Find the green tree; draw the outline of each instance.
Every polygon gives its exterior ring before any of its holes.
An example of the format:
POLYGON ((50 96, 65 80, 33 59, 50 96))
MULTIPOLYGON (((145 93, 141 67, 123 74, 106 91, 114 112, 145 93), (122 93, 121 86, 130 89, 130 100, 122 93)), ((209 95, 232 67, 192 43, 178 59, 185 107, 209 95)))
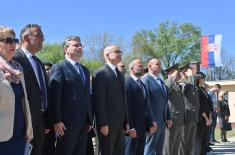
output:
MULTIPOLYGON (((55 43, 46 43, 43 47, 43 48, 37 55, 42 61, 46 62, 50 62, 54 64, 58 63, 63 60, 65 59, 64 52, 62 45, 63 44, 55 43)), ((81 63, 89 69, 91 75, 100 67, 101 67, 103 63, 101 61, 89 58, 88 57, 85 53, 83 58, 82 56, 81 63)))
POLYGON ((56 43, 46 43, 45 45, 44 43, 43 49, 36 55, 43 61, 45 61, 50 62, 54 64, 60 62, 62 60, 64 60, 64 54, 62 44, 56 43))
POLYGON ((190 23, 178 24, 167 21, 162 23, 156 28, 152 30, 147 30, 143 29, 135 34, 132 40, 132 47, 133 55, 137 55, 141 56, 145 60, 151 57, 159 57, 161 60, 164 67, 168 67, 176 63, 182 63, 180 64, 186 63, 192 61, 200 61, 200 41, 201 31, 199 27, 194 25, 190 23))

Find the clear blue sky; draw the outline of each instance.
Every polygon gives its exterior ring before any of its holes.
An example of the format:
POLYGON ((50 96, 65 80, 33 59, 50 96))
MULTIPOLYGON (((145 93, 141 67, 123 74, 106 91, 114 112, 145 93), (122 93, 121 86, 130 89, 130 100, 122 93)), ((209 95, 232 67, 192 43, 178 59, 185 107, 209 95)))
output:
POLYGON ((158 24, 167 20, 179 23, 189 22, 201 27, 203 35, 220 33, 223 35, 222 46, 230 55, 234 55, 235 51, 235 0, 226 0, 222 1, 216 0, 199 0, 195 1, 183 0, 172 1, 166 0, 147 0, 143 1, 133 0, 93 0, 95 1, 88 0, 84 1, 74 0, 27 0, 16 1, 12 0, 3 0, 0 4, 1 8, 0 19, 0 25, 6 25, 15 29, 18 34, 23 26, 29 23, 37 23, 41 25, 47 41, 50 42, 61 42, 63 38, 69 35, 75 34, 79 35, 83 38, 88 34, 100 32, 108 32, 124 39, 129 42, 131 41, 131 37, 140 29, 151 29, 157 26, 158 24))

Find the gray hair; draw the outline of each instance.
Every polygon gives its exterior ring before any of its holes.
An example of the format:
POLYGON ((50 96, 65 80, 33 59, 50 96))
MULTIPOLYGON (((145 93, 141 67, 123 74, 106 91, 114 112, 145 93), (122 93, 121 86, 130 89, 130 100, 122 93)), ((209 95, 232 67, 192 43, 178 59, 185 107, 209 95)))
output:
POLYGON ((129 63, 128 68, 129 66, 129 70, 130 72, 133 67, 134 67, 136 59, 137 60, 142 60, 140 58, 136 58, 134 59, 129 63))
POLYGON ((73 41, 71 40, 76 41, 81 41, 79 36, 69 36, 65 38, 63 43, 63 47, 64 49, 68 47, 69 45, 69 41, 73 41))

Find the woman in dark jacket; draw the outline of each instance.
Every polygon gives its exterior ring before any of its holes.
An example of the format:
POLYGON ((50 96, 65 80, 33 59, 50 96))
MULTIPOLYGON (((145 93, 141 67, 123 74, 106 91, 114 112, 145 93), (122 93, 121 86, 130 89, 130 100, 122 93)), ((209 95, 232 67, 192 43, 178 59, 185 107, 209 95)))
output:
POLYGON ((218 102, 219 108, 220 110, 218 115, 219 117, 220 130, 221 132, 220 131, 221 137, 221 142, 228 142, 226 135, 227 130, 228 126, 228 122, 230 114, 229 106, 227 100, 225 98, 226 92, 222 91, 224 92, 220 92, 218 96, 218 102))
POLYGON ((202 87, 205 82, 206 76, 204 73, 200 72, 198 72, 195 76, 195 86, 197 87, 198 91, 199 98, 200 102, 199 115, 199 120, 197 132, 199 136, 200 154, 201 155, 206 155, 206 151, 208 143, 208 136, 209 126, 210 126, 212 121, 211 117, 211 113, 213 110, 212 104, 208 94, 207 94, 206 90, 202 87))

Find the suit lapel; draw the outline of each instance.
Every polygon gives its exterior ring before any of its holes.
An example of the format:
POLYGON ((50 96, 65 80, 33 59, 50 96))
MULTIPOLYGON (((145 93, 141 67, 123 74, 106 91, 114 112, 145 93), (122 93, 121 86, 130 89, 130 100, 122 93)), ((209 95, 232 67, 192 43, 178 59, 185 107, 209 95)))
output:
POLYGON ((33 68, 26 55, 22 50, 21 48, 19 52, 22 54, 23 58, 24 57, 27 68, 27 71, 30 72, 30 76, 31 74, 38 88, 40 89, 40 87, 37 79, 34 71, 33 68))
POLYGON ((152 76, 148 74, 148 78, 153 82, 156 87, 158 87, 158 90, 159 88, 161 93, 164 97, 168 97, 165 95, 167 94, 163 92, 164 90, 163 91, 160 85, 157 81, 157 80, 152 77, 152 76))
POLYGON ((67 60, 65 60, 65 64, 69 69, 70 70, 73 72, 73 76, 78 79, 80 80, 78 80, 80 85, 83 87, 85 86, 82 84, 82 81, 79 74, 73 65, 67 60))
MULTIPOLYGON (((106 64, 106 68, 111 75, 113 79, 117 84, 123 88, 124 88, 123 85, 123 81, 121 84, 119 81, 113 70, 106 64)), ((124 81, 124 79, 121 80, 124 81)))
MULTIPOLYGON (((128 77, 131 79, 130 83, 131 81, 131 85, 137 88, 137 91, 135 92, 137 95, 137 97, 139 97, 144 100, 146 99, 144 98, 141 88, 142 90, 141 86, 139 86, 135 80, 131 77, 128 77)), ((145 91, 146 93, 146 90, 144 87, 145 91)), ((143 86, 144 86, 144 85, 143 84, 143 86)))

